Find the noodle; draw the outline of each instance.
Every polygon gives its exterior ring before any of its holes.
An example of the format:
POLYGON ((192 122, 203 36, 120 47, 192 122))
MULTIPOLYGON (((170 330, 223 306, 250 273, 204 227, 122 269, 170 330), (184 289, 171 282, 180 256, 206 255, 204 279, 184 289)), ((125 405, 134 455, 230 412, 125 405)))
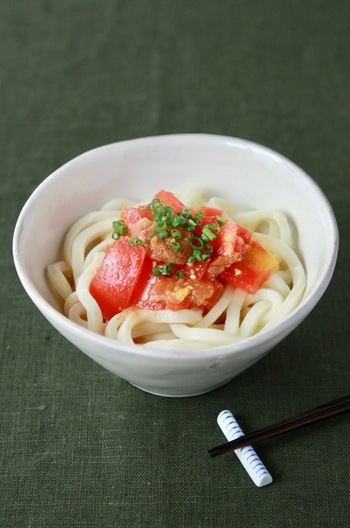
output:
POLYGON ((129 308, 113 316, 108 322, 104 319, 99 305, 89 291, 90 284, 101 264, 111 240, 112 223, 120 217, 121 209, 136 206, 128 200, 111 200, 98 211, 88 213, 72 225, 63 240, 62 259, 48 266, 47 278, 51 288, 61 303, 63 313, 75 323, 101 335, 129 344, 134 344, 155 349, 191 350, 220 346, 233 343, 270 328, 293 311, 301 301, 306 285, 306 276, 302 263, 292 247, 293 236, 288 220, 282 212, 277 210, 260 210, 248 211, 215 197, 205 202, 197 189, 190 189, 177 196, 190 208, 197 209, 204 205, 222 209, 225 216, 253 233, 256 240, 278 260, 279 268, 256 293, 252 294, 227 284, 217 302, 205 314, 197 308, 176 310, 163 309, 151 310, 135 307, 129 308))

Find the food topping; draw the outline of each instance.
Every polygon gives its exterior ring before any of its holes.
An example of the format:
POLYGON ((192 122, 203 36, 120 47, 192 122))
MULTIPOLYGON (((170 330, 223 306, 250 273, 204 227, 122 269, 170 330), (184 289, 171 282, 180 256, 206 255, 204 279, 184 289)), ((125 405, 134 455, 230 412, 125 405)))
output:
POLYGON ((98 303, 105 319, 109 319, 114 315, 131 306, 136 306, 152 310, 163 309, 177 310, 185 308, 196 308, 206 312, 215 304, 227 283, 254 294, 278 267, 278 261, 255 240, 252 233, 223 216, 223 211, 205 206, 198 210, 189 209, 169 191, 160 191, 148 205, 126 208, 121 213, 120 220, 113 222, 113 242, 109 247, 102 263, 90 285, 90 292, 98 303))

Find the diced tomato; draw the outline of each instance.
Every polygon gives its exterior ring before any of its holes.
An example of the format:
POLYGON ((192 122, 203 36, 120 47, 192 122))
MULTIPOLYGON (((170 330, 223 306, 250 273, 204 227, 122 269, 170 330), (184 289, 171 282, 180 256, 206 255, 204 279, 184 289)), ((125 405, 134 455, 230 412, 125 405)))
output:
POLYGON ((218 216, 221 217, 224 215, 224 211, 220 209, 212 207, 206 206, 201 206, 199 210, 204 213, 204 216, 213 217, 217 218, 216 217, 218 216))
MULTIPOLYGON (((204 213, 201 225, 190 234, 186 231, 182 234, 181 243, 190 241, 192 234, 203 237, 203 227, 213 223, 215 227, 209 228, 216 237, 208 242, 214 249, 207 260, 188 263, 186 253, 183 261, 179 258, 180 252, 176 253, 161 239, 156 239, 158 246, 149 241, 154 238, 153 223, 145 218, 152 219, 152 212, 144 205, 122 209, 121 219, 129 228, 128 236, 122 236, 108 248, 104 259, 90 285, 90 292, 100 307, 103 317, 107 320, 131 306, 153 310, 167 309, 174 310, 197 307, 207 312, 216 303, 224 288, 223 284, 228 283, 254 294, 278 267, 277 260, 257 242, 250 231, 229 220, 222 224, 217 218, 223 215, 223 211, 217 208, 203 206, 200 210, 204 213), (175 263, 174 270, 170 276, 154 276, 153 267, 168 261, 175 263), (142 241, 143 245, 134 245, 129 242, 129 236, 138 238, 142 241), (170 255, 164 250, 169 249, 170 255)), ((173 209, 175 215, 187 207, 172 193, 162 190, 154 196, 173 209)))
POLYGON ((143 308, 155 310, 164 309, 164 303, 150 294, 155 284, 160 278, 152 274, 152 269, 155 263, 147 256, 145 259, 143 267, 136 286, 131 300, 131 304, 143 308))
POLYGON ((219 233, 216 239, 214 239, 211 243, 215 251, 221 254, 229 254, 229 246, 232 246, 234 251, 238 255, 242 255, 246 251, 250 244, 252 237, 252 233, 248 230, 239 225, 232 221, 228 221, 222 225, 219 233))
POLYGON ((150 276, 138 298, 134 298, 134 304, 141 308, 156 310, 161 309, 167 309, 175 311, 188 308, 197 307, 207 310, 213 306, 222 292, 224 286, 217 280, 205 280, 201 279, 193 280, 179 279, 173 275, 171 276, 150 276))
POLYGON ((251 231, 243 227, 238 224, 236 224, 237 226, 237 236, 242 238, 245 244, 250 244, 253 234, 251 231))
POLYGON ((151 218, 152 218, 152 212, 148 210, 147 211, 147 206, 141 205, 140 206, 127 208, 122 209, 120 217, 120 220, 124 221, 125 224, 129 227, 134 224, 142 218, 146 217, 151 218))
POLYGON ((223 291, 224 288, 222 283, 218 280, 214 279, 210 281, 213 287, 213 291, 212 295, 208 298, 204 307, 206 311, 209 311, 215 305, 223 291))
POLYGON ((188 263, 182 266, 176 266, 174 271, 182 271, 184 280, 185 279, 197 280, 203 278, 207 269, 209 265, 209 261, 202 262, 196 261, 192 264, 188 263))
POLYGON ((232 221, 228 221, 222 225, 220 231, 215 239, 211 243, 213 247, 217 252, 226 254, 229 246, 234 248, 236 242, 237 234, 237 224, 232 221))
POLYGON ((254 294, 268 279, 274 272, 278 270, 278 261, 255 240, 253 238, 250 243, 250 247, 245 252, 242 260, 233 264, 222 272, 219 277, 222 281, 230 284, 237 288, 240 288, 250 293, 254 294))
POLYGON ((108 248, 104 259, 90 285, 90 292, 98 304, 102 312, 104 318, 108 320, 128 307, 134 293, 138 280, 141 275, 146 255, 146 249, 142 246, 138 246, 130 244, 127 237, 121 237, 108 248))
POLYGON ((252 232, 248 230, 237 224, 237 234, 234 248, 236 253, 243 254, 244 254, 251 244, 252 236, 253 236, 252 232))
POLYGON ((137 304, 140 307, 151 309, 168 309, 176 311, 182 309, 189 308, 191 303, 190 300, 189 290, 184 292, 179 283, 180 281, 174 276, 169 277, 167 276, 159 276, 155 277, 151 277, 148 282, 141 299, 137 304))
MULTIPOLYGON (((206 225, 211 224, 215 224, 216 226, 220 226, 220 224, 215 215, 204 215, 202 218, 201 223, 201 227, 203 227, 206 225)), ((196 229, 197 231, 197 228, 196 229)))
POLYGON ((133 304, 140 308, 151 310, 160 310, 165 309, 165 304, 163 300, 159 296, 155 295, 155 291, 157 290, 157 286, 160 278, 153 275, 151 275, 146 282, 142 291, 140 295, 135 296, 133 304))
POLYGON ((166 203, 166 204, 174 209, 174 214, 178 213, 184 209, 186 209, 186 206, 171 192, 163 190, 160 190, 154 197, 154 198, 159 199, 166 203))

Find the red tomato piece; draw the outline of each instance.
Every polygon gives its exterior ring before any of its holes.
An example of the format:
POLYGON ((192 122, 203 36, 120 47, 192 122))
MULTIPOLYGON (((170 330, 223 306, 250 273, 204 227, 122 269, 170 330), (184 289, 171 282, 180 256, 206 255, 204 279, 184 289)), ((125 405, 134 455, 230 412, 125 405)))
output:
POLYGON ((244 254, 243 259, 233 264, 222 272, 219 277, 221 280, 232 285, 237 288, 240 288, 252 294, 256 293, 274 272, 278 270, 278 261, 255 240, 251 240, 251 244, 244 254))
POLYGON ((237 237, 237 225, 232 221, 228 221, 221 226, 220 231, 215 239, 211 243, 215 251, 219 252, 221 254, 228 254, 232 253, 231 247, 234 249, 237 237))
POLYGON ((214 239, 211 243, 215 251, 216 251, 223 255, 230 254, 230 246, 233 246, 234 252, 238 255, 243 255, 248 248, 250 247, 250 243, 252 238, 252 232, 246 229, 232 221, 228 221, 222 225, 220 231, 216 239, 214 239))
POLYGON ((184 209, 186 209, 186 206, 172 193, 168 191, 162 190, 161 190, 153 197, 164 202, 165 202, 165 204, 173 208, 175 214, 178 213, 184 209))
POLYGON ((150 276, 145 286, 138 299, 136 299, 134 304, 141 308, 154 310, 165 309, 176 311, 189 308, 196 307, 206 310, 210 309, 214 304, 222 292, 224 286, 216 279, 210 281, 201 279, 193 280, 179 279, 174 276, 150 276))
POLYGON ((129 306, 143 268, 146 255, 146 251, 144 247, 130 244, 127 237, 121 237, 108 248, 106 254, 102 263, 90 285, 90 292, 98 304, 102 312, 104 318, 108 320, 112 318, 115 314, 119 313, 129 306))
POLYGON ((202 279, 204 276, 207 269, 209 265, 208 261, 203 262, 195 261, 193 264, 187 263, 184 265, 175 266, 174 272, 182 271, 182 277, 187 280, 189 279, 194 280, 202 279))
POLYGON ((252 232, 247 229, 243 227, 238 224, 236 224, 237 226, 237 236, 242 238, 245 244, 250 244, 253 234, 252 232))
POLYGON ((146 205, 136 206, 138 207, 125 208, 121 210, 120 220, 124 221, 125 224, 129 227, 134 224, 141 219, 145 217, 152 218, 152 212, 148 210, 146 205))
POLYGON ((212 217, 216 217, 214 218, 218 217, 216 216, 223 217, 224 213, 224 211, 220 209, 212 207, 206 206, 202 206, 199 210, 204 213, 204 216, 212 217))
POLYGON ((205 304, 204 307, 206 312, 213 308, 223 291, 223 285, 220 281, 216 279, 212 279, 210 282, 213 288, 213 292, 211 296, 207 299, 205 304))
POLYGON ((152 294, 152 290, 155 284, 160 277, 153 275, 152 270, 154 263, 148 256, 144 259, 144 264, 132 297, 132 304, 142 308, 156 310, 163 309, 165 305, 161 301, 152 294))
POLYGON ((211 224, 215 224, 216 226, 220 227, 220 224, 215 215, 204 215, 202 218, 200 227, 195 229, 195 232, 197 232, 201 233, 202 229, 205 225, 211 224))
POLYGON ((179 285, 179 280, 173 276, 170 277, 166 276, 158 276, 156 277, 151 277, 149 280, 141 299, 137 304, 140 307, 148 309, 170 309, 176 311, 181 309, 190 308, 190 295, 181 295, 181 291, 179 285), (177 286, 178 290, 174 290, 177 286))
POLYGON ((244 254, 251 244, 252 236, 253 236, 252 232, 248 230, 237 224, 237 234, 234 248, 236 253, 243 254, 244 254))

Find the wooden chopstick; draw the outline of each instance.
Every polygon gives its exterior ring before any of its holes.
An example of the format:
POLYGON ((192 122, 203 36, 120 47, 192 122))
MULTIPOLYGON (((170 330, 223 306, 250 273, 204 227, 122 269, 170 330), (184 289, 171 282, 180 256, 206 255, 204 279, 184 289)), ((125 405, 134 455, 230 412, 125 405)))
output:
POLYGON ((342 413, 350 410, 350 395, 348 395, 300 414, 288 418, 262 428, 252 433, 243 436, 235 440, 230 441, 215 447, 208 450, 210 457, 215 457, 222 454, 228 453, 237 449, 276 437, 290 431, 342 413))

